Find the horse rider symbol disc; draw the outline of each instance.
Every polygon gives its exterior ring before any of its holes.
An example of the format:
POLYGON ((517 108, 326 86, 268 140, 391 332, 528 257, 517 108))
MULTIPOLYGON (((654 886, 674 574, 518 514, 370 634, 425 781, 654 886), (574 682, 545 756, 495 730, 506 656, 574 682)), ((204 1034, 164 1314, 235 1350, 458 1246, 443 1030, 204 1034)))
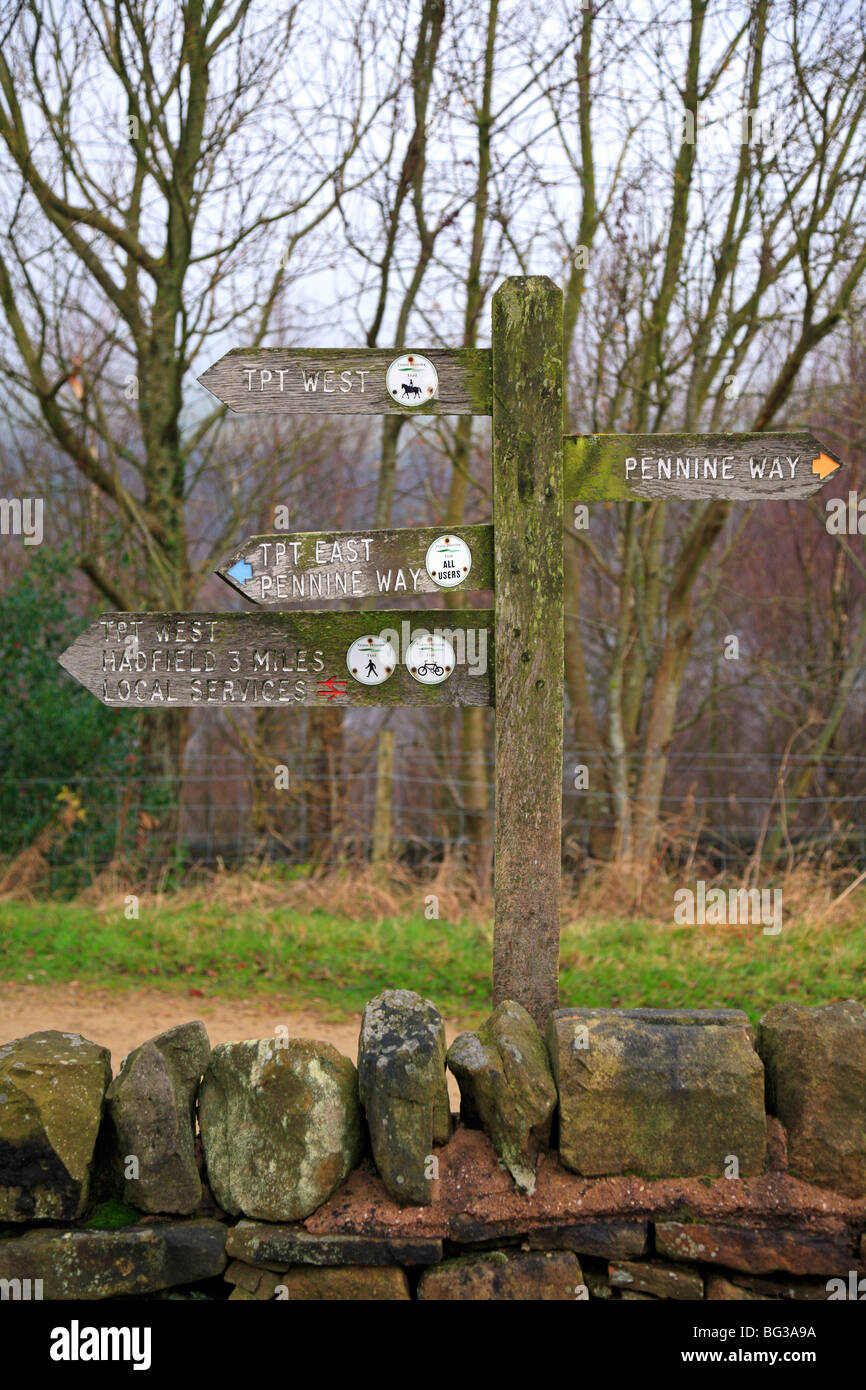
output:
POLYGON ((386 376, 386 387, 392 399, 402 405, 411 406, 423 405, 438 396, 438 373, 429 359, 417 353, 406 353, 396 359, 390 364, 386 376))

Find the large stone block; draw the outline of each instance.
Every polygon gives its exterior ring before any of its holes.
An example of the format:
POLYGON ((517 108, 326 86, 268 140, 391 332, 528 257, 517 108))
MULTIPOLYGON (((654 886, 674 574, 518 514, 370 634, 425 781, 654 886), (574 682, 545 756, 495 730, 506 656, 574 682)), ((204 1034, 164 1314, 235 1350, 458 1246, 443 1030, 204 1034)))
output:
POLYGON ((658 1298, 681 1300, 701 1300, 704 1296, 703 1279, 698 1271, 669 1264, 661 1260, 610 1262, 609 1267, 609 1278, 611 1286, 635 1295, 648 1295, 658 1298))
POLYGON ((201 1200, 202 1188, 195 1156, 195 1104, 200 1081, 208 1061, 210 1047, 205 1026, 200 1022, 191 1022, 173 1028, 151 1039, 125 1057, 121 1070, 108 1088, 106 1099, 113 1144, 113 1156, 123 1200, 143 1211, 189 1214, 195 1211, 201 1200), (137 1171, 138 1177, 126 1177, 129 1170, 137 1171))
POLYGON ((92 1300, 122 1296, 136 1296, 217 1276, 225 1269, 226 1228, 216 1221, 206 1219, 131 1226, 116 1230, 37 1230, 16 1238, 0 1241, 0 1279, 42 1280, 42 1295, 45 1300, 92 1300))
POLYGON ((434 1004, 411 991, 389 989, 370 1001, 363 1011, 358 1060, 360 1097, 365 1109, 375 1163, 386 1188, 398 1202, 425 1205, 432 1201, 432 1148, 449 1140, 451 1127, 445 1067, 446 1048, 444 1022, 434 1004))
POLYGON ((426 1270, 419 1281, 418 1298, 423 1301, 572 1301, 587 1297, 579 1262, 571 1251, 527 1252, 507 1250, 460 1256, 426 1270))
POLYGON ((528 1012, 518 1003, 504 1000, 476 1032, 464 1032, 454 1039, 446 1058, 461 1090, 461 1112, 467 1125, 479 1120, 488 1134, 499 1157, 510 1172, 519 1190, 531 1195, 534 1190, 537 1155, 548 1139, 557 1096, 545 1042, 528 1012))
POLYGON ((796 1177, 855 1196, 866 1195, 866 1008, 851 999, 814 1009, 793 1002, 773 1006, 758 1024, 757 1046, 766 1068, 768 1109, 782 1122, 787 1134, 788 1171, 796 1177))
POLYGON ((297 1226, 241 1221, 228 1232, 227 1253, 250 1265, 282 1269, 295 1265, 342 1266, 426 1265, 438 1262, 442 1257, 442 1241, 409 1234, 391 1237, 355 1234, 314 1235, 297 1226))
POLYGON ((723 1276, 716 1274, 712 1274, 707 1277, 705 1297, 707 1301, 770 1301, 770 1296, 754 1293, 747 1289, 737 1286, 723 1276))
POLYGON ((0 1220, 14 1222, 43 1219, 70 1220, 80 1215, 86 1206, 105 1092, 111 1078, 110 1051, 76 1034, 44 1030, 0 1046, 0 1220))
POLYGON ((408 1301, 411 1297, 407 1275, 403 1269, 396 1267, 380 1267, 352 1266, 332 1267, 296 1266, 279 1275, 272 1296, 278 1301, 408 1301))
POLYGON ((358 1161, 361 1148, 361 1119, 355 1066, 328 1043, 291 1038, 283 1048, 272 1039, 221 1044, 214 1048, 201 1086, 199 1108, 202 1142, 210 1187, 222 1210, 268 1221, 296 1221, 312 1213, 335 1191, 358 1161))
POLYGON ((859 1272, 852 1269, 844 1275, 831 1277, 825 1280, 793 1279, 786 1281, 781 1279, 755 1278, 751 1276, 735 1276, 733 1281, 762 1293, 795 1301, 825 1302, 830 1301, 861 1301, 866 1299, 866 1278, 861 1277, 859 1272))
POLYGON ((763 1069, 753 1046, 747 1014, 737 1011, 562 1009, 550 1016, 548 1043, 559 1096, 559 1145, 562 1164, 585 1176, 633 1174, 647 1177, 736 1175, 745 1176, 763 1171, 766 1151, 763 1069))
POLYGON ((532 1231, 526 1236, 526 1243, 533 1249, 567 1249, 579 1254, 615 1259, 645 1255, 649 1244, 649 1221, 596 1220, 583 1223, 573 1223, 563 1226, 532 1231))
POLYGON ((670 1221, 656 1221, 655 1240, 657 1253, 676 1259, 716 1264, 754 1274, 780 1271, 800 1275, 816 1274, 839 1275, 856 1264, 857 1255, 853 1236, 844 1232, 828 1233, 777 1227, 742 1227, 701 1222, 682 1223, 670 1221))
MULTIPOLYGON (((229 1265, 224 1275, 225 1281, 235 1286, 228 1301, 271 1301, 275 1299, 278 1290, 285 1277, 286 1270, 274 1271, 244 1264, 236 1260, 229 1265)), ((285 1297, 288 1291, 285 1287, 281 1292, 281 1297, 285 1297)))

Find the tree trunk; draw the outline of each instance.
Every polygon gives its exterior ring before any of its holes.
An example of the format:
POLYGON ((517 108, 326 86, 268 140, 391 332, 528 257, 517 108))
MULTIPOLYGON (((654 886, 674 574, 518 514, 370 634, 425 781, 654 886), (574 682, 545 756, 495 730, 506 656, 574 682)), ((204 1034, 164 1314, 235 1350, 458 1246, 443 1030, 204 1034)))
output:
POLYGON ((140 829, 149 827, 157 832, 148 842, 148 869, 152 870, 169 860, 182 843, 184 790, 183 775, 184 756, 189 727, 189 715, 186 709, 148 709, 140 714, 137 769, 141 780, 136 798, 140 829))
POLYGON ((588 788, 579 790, 581 819, 589 821, 589 851, 593 858, 607 859, 612 849, 609 827, 604 823, 611 813, 610 795, 611 791, 607 770, 605 749, 595 717, 587 675, 578 617, 580 611, 582 566, 579 541, 566 529, 564 540, 565 626, 564 632, 565 684, 570 706, 577 755, 574 768, 566 769, 566 783, 574 783, 578 764, 585 763, 588 773, 588 788))
POLYGON ((666 629, 661 659, 653 681, 648 722, 642 748, 643 760, 636 791, 633 818, 633 847, 628 861, 633 871, 638 898, 656 849, 661 801, 680 692, 694 636, 690 602, 692 589, 728 515, 730 502, 710 502, 700 513, 683 542, 672 579, 667 608, 666 629))
POLYGON ((487 726, 486 711, 479 707, 462 707, 461 714, 460 747, 461 751, 460 764, 464 781, 463 794, 467 833, 470 843, 469 864, 475 884, 480 895, 486 894, 490 887, 493 848, 490 826, 489 776, 487 754, 487 726))
POLYGON ((268 848, 269 837, 273 837, 285 847, 297 837, 297 797, 294 785, 297 775, 291 759, 295 741, 289 739, 294 713, 279 707, 254 709, 254 733, 251 754, 253 790, 251 816, 253 830, 264 850, 268 848), (286 767, 286 776, 280 776, 277 786, 277 767, 286 767))
POLYGON ((315 868, 336 857, 339 833, 341 828, 344 791, 342 776, 342 755, 343 733, 342 713, 340 709, 314 708, 309 711, 308 736, 308 772, 307 791, 308 813, 308 858, 315 868))
POLYGON ((382 864, 387 862, 391 854, 392 834, 393 781, 395 744, 395 732, 391 729, 384 728, 380 731, 378 740, 372 857, 374 864, 382 864))

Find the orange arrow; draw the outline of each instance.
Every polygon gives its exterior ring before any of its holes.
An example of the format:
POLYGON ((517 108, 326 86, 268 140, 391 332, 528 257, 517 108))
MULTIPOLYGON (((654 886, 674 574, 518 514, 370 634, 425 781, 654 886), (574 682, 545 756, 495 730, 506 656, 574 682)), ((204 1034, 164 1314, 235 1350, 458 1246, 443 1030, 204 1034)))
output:
POLYGON ((812 472, 818 476, 822 481, 835 471, 841 465, 822 451, 817 458, 813 459, 812 464, 812 472))

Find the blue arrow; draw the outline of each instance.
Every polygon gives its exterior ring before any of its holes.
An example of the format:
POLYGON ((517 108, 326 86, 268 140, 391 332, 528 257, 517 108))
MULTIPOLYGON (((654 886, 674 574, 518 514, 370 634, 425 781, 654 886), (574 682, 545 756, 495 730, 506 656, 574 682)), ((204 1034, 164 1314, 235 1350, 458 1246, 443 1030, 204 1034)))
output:
POLYGON ((227 575, 237 583, 243 585, 253 576, 253 571, 251 566, 245 559, 241 558, 227 571, 227 575))

